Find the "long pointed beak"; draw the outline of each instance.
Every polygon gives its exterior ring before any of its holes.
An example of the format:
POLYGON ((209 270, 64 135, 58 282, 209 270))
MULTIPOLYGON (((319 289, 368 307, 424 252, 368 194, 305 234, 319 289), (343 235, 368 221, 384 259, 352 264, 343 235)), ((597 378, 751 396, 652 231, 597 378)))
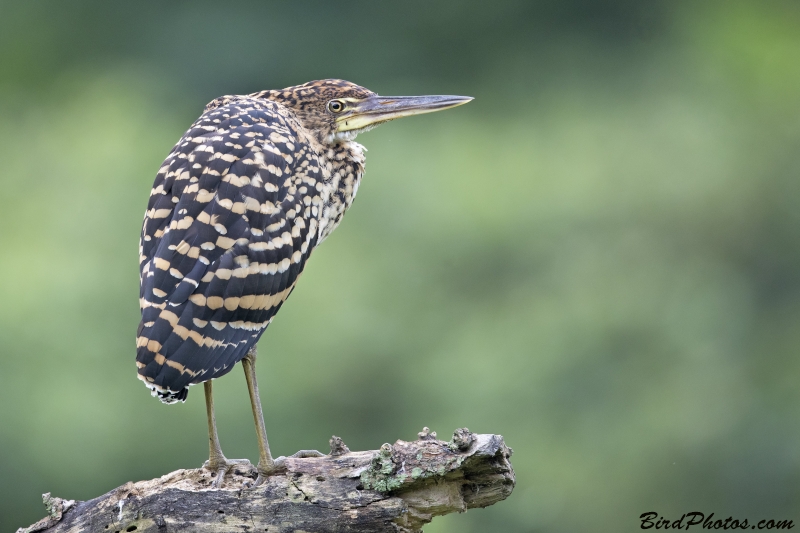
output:
POLYGON ((433 96, 413 96, 389 97, 373 96, 355 103, 355 105, 336 119, 337 131, 342 132, 360 129, 398 118, 443 110, 459 106, 467 103, 473 99, 472 97, 445 95, 435 95, 433 96))

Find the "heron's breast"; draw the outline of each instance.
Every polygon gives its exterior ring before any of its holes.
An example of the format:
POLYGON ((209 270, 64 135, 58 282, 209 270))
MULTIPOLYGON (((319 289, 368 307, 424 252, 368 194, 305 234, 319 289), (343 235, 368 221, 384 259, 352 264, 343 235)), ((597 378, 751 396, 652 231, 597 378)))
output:
POLYGON ((325 183, 322 197, 324 206, 320 223, 318 245, 337 228, 346 212, 351 206, 357 193, 364 171, 364 147, 357 143, 351 142, 346 144, 342 151, 337 153, 336 157, 328 158, 331 179, 325 183))

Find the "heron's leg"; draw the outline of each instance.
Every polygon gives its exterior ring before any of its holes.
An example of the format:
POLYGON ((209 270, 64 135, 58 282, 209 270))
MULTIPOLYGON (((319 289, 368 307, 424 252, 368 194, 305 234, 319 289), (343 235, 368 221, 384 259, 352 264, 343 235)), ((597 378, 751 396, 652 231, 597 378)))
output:
MULTIPOLYGON (((258 441, 260 455, 257 467, 258 477, 252 486, 258 486, 264 482, 267 477, 276 473, 284 468, 286 458, 282 456, 275 459, 271 455, 268 442, 258 388, 255 369, 256 350, 254 346, 243 359, 242 363, 249 391, 258 441)), ((294 458, 321 457, 325 454, 315 450, 302 450, 290 456, 294 458)))
POLYGON ((250 463, 246 459, 238 460, 228 460, 222 452, 217 433, 212 392, 212 383, 211 380, 204 382, 204 389, 206 402, 209 437, 209 460, 202 466, 216 473, 216 477, 212 484, 212 488, 220 488, 226 474, 236 465, 250 463))
POLYGON ((223 463, 227 460, 226 459, 221 449, 217 433, 215 416, 213 399, 212 380, 204 382, 204 388, 206 404, 209 436, 209 465, 213 467, 223 463))
POLYGON ((256 355, 256 348, 255 346, 248 351, 247 355, 243 358, 242 363, 250 397, 259 448, 259 461, 257 466, 258 477, 253 486, 257 486, 265 481, 266 477, 272 474, 277 470, 275 462, 272 457, 269 447, 263 416, 258 387, 255 369, 256 355))

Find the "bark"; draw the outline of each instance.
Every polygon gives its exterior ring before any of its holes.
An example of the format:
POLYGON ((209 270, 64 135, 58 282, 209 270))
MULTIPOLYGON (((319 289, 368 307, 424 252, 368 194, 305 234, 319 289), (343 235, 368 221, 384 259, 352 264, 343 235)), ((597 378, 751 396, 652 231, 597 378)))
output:
POLYGON ((509 460, 512 452, 499 435, 475 435, 464 429, 457 430, 450 442, 437 440, 436 435, 425 428, 416 441, 382 445, 381 450, 352 452, 336 437, 331 438, 331 455, 317 458, 285 458, 285 472, 269 478, 265 484, 255 488, 247 487, 256 477, 255 467, 246 463, 227 476, 222 489, 211 490, 212 473, 204 469, 178 470, 157 479, 126 484, 90 501, 78 502, 43 495, 49 516, 28 528, 20 528, 17 533, 56 532, 148 533, 257 531, 270 533, 375 532, 408 533, 418 531, 435 516, 491 505, 509 496, 515 484, 515 476, 509 460))

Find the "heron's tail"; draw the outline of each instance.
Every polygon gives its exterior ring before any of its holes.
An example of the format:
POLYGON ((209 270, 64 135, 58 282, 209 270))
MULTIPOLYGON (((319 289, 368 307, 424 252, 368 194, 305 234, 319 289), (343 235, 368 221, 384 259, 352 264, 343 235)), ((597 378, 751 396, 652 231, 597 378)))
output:
POLYGON ((137 376, 145 385, 150 390, 153 397, 158 397, 161 402, 167 404, 173 404, 179 402, 185 402, 188 395, 188 387, 185 387, 176 392, 161 387, 147 381, 141 374, 137 374, 137 376))

